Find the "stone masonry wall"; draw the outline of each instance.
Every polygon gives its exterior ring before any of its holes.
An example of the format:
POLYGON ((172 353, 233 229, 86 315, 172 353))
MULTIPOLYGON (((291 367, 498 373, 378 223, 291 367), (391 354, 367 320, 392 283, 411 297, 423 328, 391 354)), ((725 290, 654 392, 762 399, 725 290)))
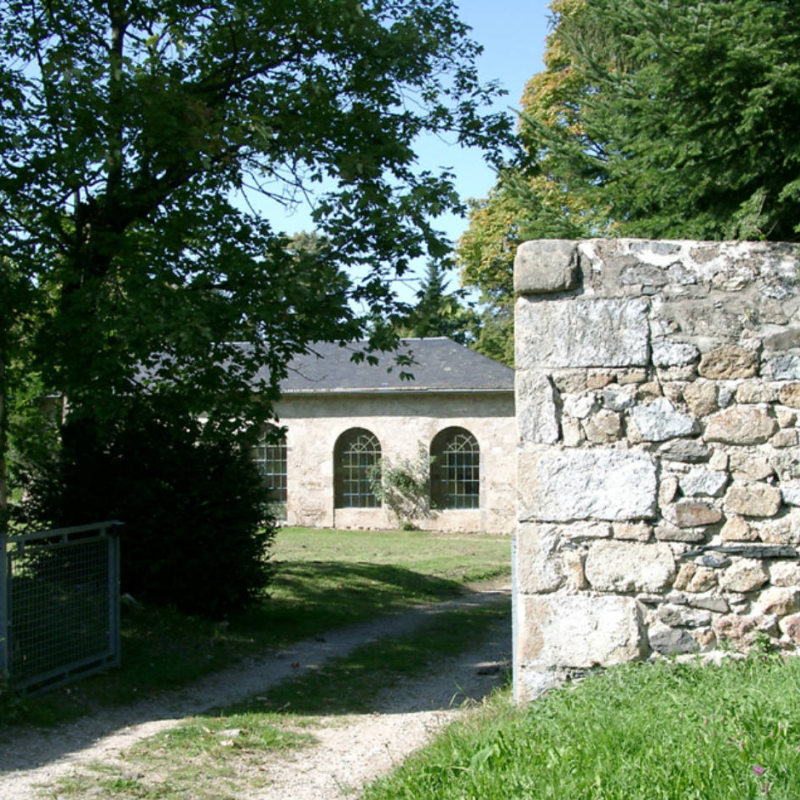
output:
POLYGON ((800 645, 800 456, 797 419, 800 407, 800 306, 797 247, 783 244, 624 240, 530 241, 519 248, 516 263, 516 397, 519 438, 517 524, 515 543, 515 684, 518 700, 528 700, 571 672, 652 656, 705 652, 728 646, 744 650, 764 635, 784 649, 800 645))

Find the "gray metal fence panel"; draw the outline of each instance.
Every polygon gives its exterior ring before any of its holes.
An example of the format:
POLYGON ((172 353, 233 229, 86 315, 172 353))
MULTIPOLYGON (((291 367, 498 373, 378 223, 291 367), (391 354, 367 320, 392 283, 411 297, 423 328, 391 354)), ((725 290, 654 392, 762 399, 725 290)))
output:
POLYGON ((119 583, 119 541, 113 529, 119 522, 104 522, 91 525, 6 537, 3 545, 5 584, 4 620, 0 624, 0 636, 5 626, 4 646, 0 644, 3 670, 12 689, 32 693, 50 689, 84 676, 118 664, 120 656, 119 583))

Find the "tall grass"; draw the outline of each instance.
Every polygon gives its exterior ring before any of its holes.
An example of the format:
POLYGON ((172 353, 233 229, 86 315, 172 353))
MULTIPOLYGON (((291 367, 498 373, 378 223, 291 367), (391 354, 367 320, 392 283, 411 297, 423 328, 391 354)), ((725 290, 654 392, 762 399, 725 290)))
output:
POLYGON ((785 660, 778 656, 756 656, 744 661, 729 661, 718 667, 663 662, 619 667, 554 691, 525 709, 512 708, 507 695, 497 699, 480 714, 461 724, 456 724, 427 749, 408 761, 392 775, 368 788, 363 800, 488 798, 587 799, 739 800, 743 798, 800 798, 800 659, 785 660))

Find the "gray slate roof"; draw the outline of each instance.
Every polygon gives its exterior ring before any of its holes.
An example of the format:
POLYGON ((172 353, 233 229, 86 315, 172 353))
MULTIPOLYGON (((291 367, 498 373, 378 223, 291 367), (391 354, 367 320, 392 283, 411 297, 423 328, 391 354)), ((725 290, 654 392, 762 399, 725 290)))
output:
POLYGON ((312 393, 380 392, 393 393, 397 392, 514 391, 514 371, 509 368, 445 337, 421 339, 404 339, 401 352, 409 352, 415 363, 407 367, 399 367, 394 361, 394 353, 374 353, 380 360, 376 367, 365 362, 353 363, 351 356, 362 349, 362 343, 356 342, 340 348, 339 344, 321 343, 313 345, 311 354, 294 357, 289 366, 289 375, 280 383, 283 394, 312 393), (414 380, 400 379, 400 372, 413 373, 414 380))

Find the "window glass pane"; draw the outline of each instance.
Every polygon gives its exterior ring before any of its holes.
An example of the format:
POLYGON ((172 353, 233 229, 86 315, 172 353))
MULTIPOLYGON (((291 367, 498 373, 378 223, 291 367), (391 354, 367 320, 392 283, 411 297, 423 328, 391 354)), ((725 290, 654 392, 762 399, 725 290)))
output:
POLYGON ((257 445, 253 449, 253 459, 262 478, 271 512, 276 519, 285 520, 287 516, 286 508, 287 496, 287 450, 285 432, 277 433, 274 428, 268 427, 263 433, 257 445))
POLYGON ((434 460, 431 471, 433 497, 438 506, 445 509, 474 509, 479 507, 480 489, 480 455, 478 443, 474 436, 463 428, 449 428, 439 433, 435 438, 432 445, 432 453, 434 460))
POLYGON ((366 508, 379 507, 380 503, 371 490, 370 477, 381 456, 380 444, 374 434, 364 429, 351 429, 340 436, 335 448, 335 504, 337 508, 366 508))

